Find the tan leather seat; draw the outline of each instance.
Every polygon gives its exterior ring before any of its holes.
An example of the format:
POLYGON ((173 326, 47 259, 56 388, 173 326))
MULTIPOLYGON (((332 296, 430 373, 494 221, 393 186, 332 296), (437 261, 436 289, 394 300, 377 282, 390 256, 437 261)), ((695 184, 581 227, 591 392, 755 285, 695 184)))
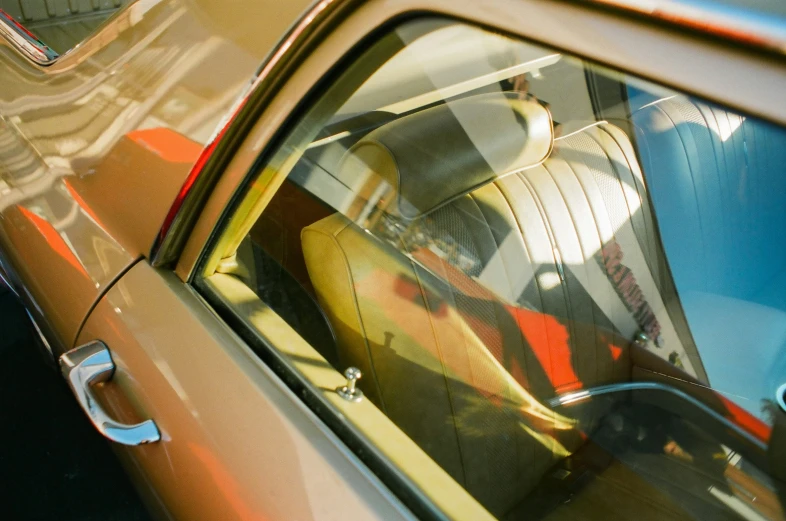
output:
POLYGON ((648 263, 655 249, 653 226, 633 148, 623 132, 607 122, 594 123, 555 140, 549 112, 534 101, 522 101, 514 94, 495 93, 434 107, 384 125, 358 142, 342 161, 342 179, 354 180, 362 199, 344 214, 336 213, 303 229, 302 240, 306 264, 318 298, 336 332, 341 367, 356 366, 365 374, 360 386, 369 398, 496 516, 512 512, 556 462, 576 451, 583 441, 576 427, 589 432, 605 410, 589 407, 581 418, 562 417, 541 404, 558 393, 630 379, 629 343, 642 328, 682 355, 687 369, 692 365, 661 302, 659 268, 648 263), (615 274, 626 281, 623 286, 613 280, 615 274))

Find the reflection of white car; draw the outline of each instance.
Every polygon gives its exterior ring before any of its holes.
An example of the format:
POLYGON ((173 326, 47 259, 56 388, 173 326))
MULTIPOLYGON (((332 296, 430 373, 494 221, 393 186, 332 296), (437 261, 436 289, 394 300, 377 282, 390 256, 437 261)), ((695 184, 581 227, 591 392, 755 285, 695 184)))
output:
POLYGON ((3 14, 0 30, 0 176, 8 189, 0 193, 0 271, 25 303, 48 351, 96 428, 113 442, 151 510, 163 519, 689 519, 783 519, 786 496, 786 215, 781 201, 786 190, 785 21, 681 2, 599 2, 396 0, 324 0, 311 6, 251 1, 143 0, 120 7, 89 39, 61 41, 61 56, 3 14))

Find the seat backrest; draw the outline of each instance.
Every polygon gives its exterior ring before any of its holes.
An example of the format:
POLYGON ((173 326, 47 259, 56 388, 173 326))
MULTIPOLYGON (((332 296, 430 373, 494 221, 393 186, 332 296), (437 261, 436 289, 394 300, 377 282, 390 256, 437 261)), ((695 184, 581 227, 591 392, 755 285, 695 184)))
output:
POLYGON ((687 319, 706 368, 709 382, 715 389, 732 395, 753 415, 766 419, 761 402, 771 398, 783 379, 783 354, 786 343, 786 294, 781 290, 786 279, 786 221, 783 210, 783 199, 786 192, 786 132, 776 126, 754 118, 749 118, 679 95, 653 98, 635 90, 631 96, 634 109, 632 119, 643 166, 648 173, 650 195, 656 212, 663 244, 687 319))
MULTIPOLYGON (((369 199, 351 217, 336 213, 304 229, 302 239, 307 268, 319 300, 336 332, 341 366, 356 366, 365 374, 361 387, 368 397, 496 516, 510 511, 540 480, 549 467, 575 450, 582 441, 575 428, 578 419, 560 416, 542 405, 543 400, 566 391, 627 380, 630 373, 629 343, 642 329, 675 352, 682 349, 660 299, 658 270, 647 265, 655 239, 640 172, 630 141, 621 130, 605 122, 592 124, 554 140, 549 113, 534 101, 520 101, 516 95, 494 93, 431 108, 384 125, 356 143, 342 163, 344 179, 367 179, 369 199)), ((590 430, 600 411, 581 419, 583 430, 590 430)))
POLYGON ((715 293, 737 298, 752 298, 768 284, 774 274, 783 270, 786 257, 786 221, 783 217, 783 196, 786 192, 786 133, 778 127, 680 96, 670 96, 647 103, 633 113, 642 160, 647 171, 658 172, 650 178, 651 193, 674 275, 678 285, 687 289, 715 293), (767 269, 755 269, 756 261, 762 258, 771 259, 775 264, 767 269), (686 243, 694 245, 688 252, 686 243))

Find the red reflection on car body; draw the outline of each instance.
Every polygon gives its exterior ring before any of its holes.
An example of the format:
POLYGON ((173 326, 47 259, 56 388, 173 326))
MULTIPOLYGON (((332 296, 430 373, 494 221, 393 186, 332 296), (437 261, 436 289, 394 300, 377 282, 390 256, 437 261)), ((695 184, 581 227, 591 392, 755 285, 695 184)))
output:
POLYGON ((81 273, 86 276, 88 275, 84 267, 60 235, 49 222, 23 206, 17 205, 19 210, 38 230, 52 249, 54 251, 81 273))
POLYGON ((166 161, 176 163, 185 163, 192 164, 199 158, 203 147, 198 143, 168 128, 156 128, 133 131, 127 134, 127 137, 141 146, 157 155, 166 161))

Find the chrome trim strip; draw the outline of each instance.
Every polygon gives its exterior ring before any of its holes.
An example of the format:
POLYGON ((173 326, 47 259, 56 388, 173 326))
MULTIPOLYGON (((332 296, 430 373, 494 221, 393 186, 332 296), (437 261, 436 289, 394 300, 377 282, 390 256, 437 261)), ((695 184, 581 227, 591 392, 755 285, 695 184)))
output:
POLYGON ((0 32, 10 44, 14 48, 21 54, 38 65, 43 66, 48 66, 55 62, 59 56, 57 52, 47 46, 25 28, 22 24, 18 22, 6 12, 0 9, 0 32))
POLYGON ((610 7, 645 16, 654 20, 685 29, 721 38, 728 41, 764 49, 786 55, 786 18, 739 7, 720 5, 712 0, 582 0, 584 3, 610 7))
POLYGON ((24 309, 29 319, 32 324, 34 329, 39 337, 43 345, 52 357, 54 361, 54 353, 52 347, 40 328, 32 314, 25 306, 24 309))
POLYGON ((767 444, 758 439, 737 425, 692 396, 674 387, 655 382, 625 382, 627 383, 612 384, 594 387, 558 396, 547 401, 547 405, 552 408, 577 403, 599 395, 640 390, 652 390, 668 392, 689 403, 706 413, 716 420, 722 423, 739 435, 763 451, 767 451, 767 444))
POLYGON ((0 283, 4 284, 18 299, 20 296, 16 289, 11 285, 7 277, 4 273, 4 268, 0 262, 0 283))

